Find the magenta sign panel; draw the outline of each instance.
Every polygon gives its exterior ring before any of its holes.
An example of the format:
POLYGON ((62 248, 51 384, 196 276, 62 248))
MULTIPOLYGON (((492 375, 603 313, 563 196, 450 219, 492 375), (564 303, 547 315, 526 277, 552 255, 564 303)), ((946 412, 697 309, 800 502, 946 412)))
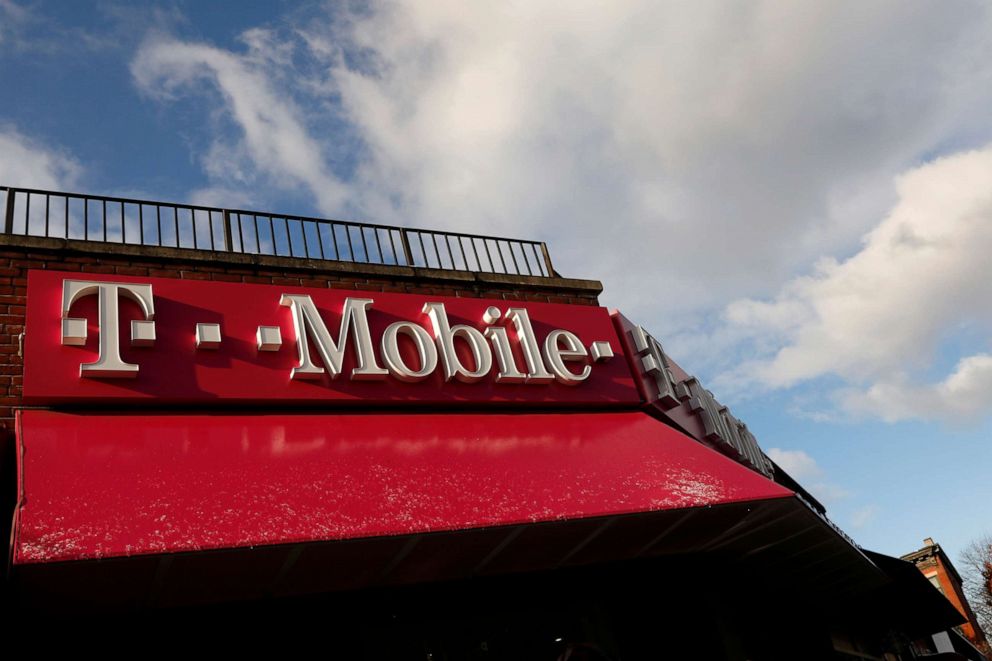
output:
POLYGON ((236 402, 415 404, 456 403, 631 406, 641 401, 608 311, 600 307, 184 280, 33 271, 29 274, 24 386, 25 401, 30 404, 85 402, 142 401, 153 405, 236 402))

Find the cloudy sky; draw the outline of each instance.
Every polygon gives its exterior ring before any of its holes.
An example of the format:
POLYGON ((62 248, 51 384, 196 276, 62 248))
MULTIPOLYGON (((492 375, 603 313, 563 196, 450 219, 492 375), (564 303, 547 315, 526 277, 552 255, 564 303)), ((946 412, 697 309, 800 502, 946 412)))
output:
POLYGON ((755 430, 763 447, 825 502, 832 517, 867 548, 895 554, 911 551, 930 535, 955 554, 972 538, 992 529, 992 162, 992 7, 983 2, 692 2, 458 2, 360 3, 56 2, 0 0, 0 183, 516 236, 546 241, 560 273, 604 281, 603 302, 648 327, 684 367, 698 375, 755 430))

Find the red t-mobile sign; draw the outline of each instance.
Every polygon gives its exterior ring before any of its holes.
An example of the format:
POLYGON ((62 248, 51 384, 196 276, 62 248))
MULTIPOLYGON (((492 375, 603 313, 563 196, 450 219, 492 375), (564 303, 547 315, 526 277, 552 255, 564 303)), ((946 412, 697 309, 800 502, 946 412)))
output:
POLYGON ((225 400, 257 403, 266 401, 443 402, 637 404, 639 397, 608 312, 599 307, 183 280, 34 271, 29 274, 25 351, 24 394, 27 403, 128 400, 192 403, 225 400))

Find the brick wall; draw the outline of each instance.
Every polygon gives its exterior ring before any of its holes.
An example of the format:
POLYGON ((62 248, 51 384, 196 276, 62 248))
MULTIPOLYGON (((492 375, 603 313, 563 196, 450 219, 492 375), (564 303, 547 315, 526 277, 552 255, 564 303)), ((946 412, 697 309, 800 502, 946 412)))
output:
POLYGON ((981 646, 985 641, 985 635, 977 625, 977 620, 964 594, 962 586, 955 572, 950 572, 943 559, 943 553, 937 553, 935 557, 935 563, 938 579, 943 589, 944 594, 954 606, 967 620, 960 628, 963 635, 975 646, 981 646))
POLYGON ((4 235, 0 235, 0 433, 7 442, 12 435, 13 411, 21 402, 23 361, 19 356, 19 336, 24 330, 27 270, 44 269, 133 276, 142 276, 393 292, 577 304, 596 305, 603 286, 597 281, 444 271, 440 270, 323 261, 206 251, 4 235))

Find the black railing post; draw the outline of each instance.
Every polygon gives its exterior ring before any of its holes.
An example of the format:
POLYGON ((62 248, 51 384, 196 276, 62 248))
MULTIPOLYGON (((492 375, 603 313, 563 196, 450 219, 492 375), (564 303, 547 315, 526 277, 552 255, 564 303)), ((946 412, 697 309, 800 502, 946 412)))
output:
POLYGON ((231 214, 230 210, 223 210, 223 224, 225 245, 227 252, 234 252, 233 243, 233 236, 231 214))
POLYGON ((541 249, 547 271, 547 277, 554 277, 556 274, 553 268, 549 252, 547 246, 545 242, 541 242, 541 249))
POLYGON ((406 228, 400 228, 401 242, 403 248, 406 264, 408 266, 414 266, 413 257, 406 228))
POLYGON ((12 188, 7 188, 7 194, 6 205, 3 228, 3 233, 8 234, 12 233, 12 229, 14 210, 14 206, 16 190, 12 188))

